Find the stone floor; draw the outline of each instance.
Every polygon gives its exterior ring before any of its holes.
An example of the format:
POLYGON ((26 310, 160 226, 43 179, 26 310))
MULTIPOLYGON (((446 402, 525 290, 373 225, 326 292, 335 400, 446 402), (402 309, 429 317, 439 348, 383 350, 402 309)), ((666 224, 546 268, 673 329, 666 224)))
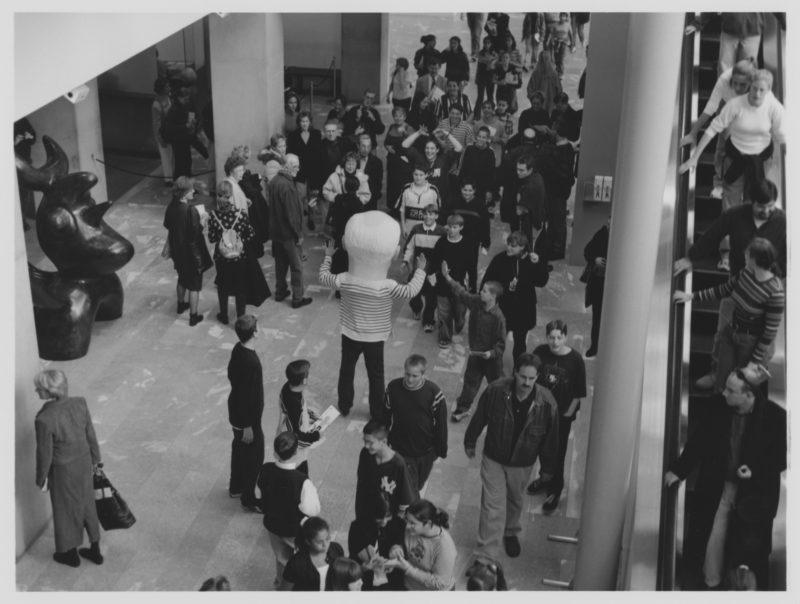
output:
MULTIPOLYGON (((42 366, 66 370, 73 394, 85 396, 90 405, 108 475, 131 506, 139 521, 130 529, 103 534, 104 567, 84 564, 76 570, 52 562, 53 534, 51 525, 16 564, 17 590, 52 591, 195 590, 208 575, 225 574, 235 590, 272 590, 274 560, 259 516, 242 510, 238 501, 227 498, 230 440, 226 402, 229 387, 225 368, 236 338, 232 328, 218 324, 213 269, 206 274, 199 308, 206 319, 192 329, 186 315, 175 315, 175 275, 170 262, 159 257, 165 234, 161 221, 170 193, 157 179, 144 179, 117 200, 105 219, 132 242, 137 253, 119 273, 126 293, 124 317, 114 322, 97 324, 88 356, 72 362, 42 362, 42 366)), ((307 238, 308 259, 304 272, 313 304, 299 311, 269 299, 260 307, 247 309, 259 317, 260 335, 256 346, 264 367, 266 403, 263 426, 268 442, 275 431, 278 392, 286 363, 295 358, 308 358, 312 364, 307 398, 319 410, 336 403, 334 392, 339 361, 338 301, 315 280, 323 249, 322 239, 312 234, 307 238)), ((543 578, 570 580, 575 547, 547 540, 549 534, 574 536, 578 528, 592 386, 574 427, 567 458, 568 486, 559 508, 552 515, 541 514, 542 495, 529 497, 523 516, 522 557, 503 560, 511 590, 544 590, 543 578)), ((367 419, 366 374, 361 364, 356 375, 356 405, 348 418, 339 418, 327 431, 321 444, 309 453, 311 477, 319 490, 324 516, 330 523, 336 540, 346 544, 346 530, 353 516, 355 465, 361 444, 361 429, 367 419)), ((479 460, 468 460, 462 450, 465 423, 450 424, 449 455, 436 463, 424 495, 449 511, 458 551, 458 589, 463 589, 463 571, 475 542, 480 491, 479 460)), ((429 359, 428 378, 441 385, 451 405, 460 390, 466 340, 458 335, 451 350, 439 350, 434 334, 425 334, 406 304, 395 303, 393 335, 386 345, 386 380, 401 375, 404 358, 413 351, 429 359)), ((587 347, 590 316, 583 307, 583 286, 576 280, 581 270, 557 261, 548 286, 539 291, 539 326, 529 333, 528 349, 544 341, 543 324, 554 318, 564 319, 570 327, 569 344, 581 352, 587 347)), ((567 84, 573 92, 585 59, 582 49, 567 58, 567 84)), ((504 225, 492 224, 492 250, 479 264, 482 271, 492 256, 503 249, 504 225)), ((32 230, 26 232, 30 261, 47 268, 32 230)), ((274 287, 274 263, 268 253, 260 262, 270 284, 274 287)), ((465 24, 454 19, 451 27, 469 43, 465 24)), ((196 156, 195 171, 206 171, 208 164, 196 156)), ((451 33, 444 24, 436 31, 444 41, 451 33)), ((586 361, 589 384, 593 377, 593 361, 586 361)), ((512 27, 518 31, 522 17, 513 16, 512 27)), ((512 362, 508 353, 504 361, 508 372, 512 362)), ((520 107, 526 108, 523 84, 520 107)), ((401 277, 397 265, 389 275, 401 277)), ((388 122, 388 107, 380 108, 388 122)))

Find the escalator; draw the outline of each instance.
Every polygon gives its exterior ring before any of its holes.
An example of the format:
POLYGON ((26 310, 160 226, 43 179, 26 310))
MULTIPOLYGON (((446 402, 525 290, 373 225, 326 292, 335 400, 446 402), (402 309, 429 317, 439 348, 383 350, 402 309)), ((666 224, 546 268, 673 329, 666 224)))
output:
MULTIPOLYGON (((712 391, 699 389, 694 382, 711 371, 711 351, 718 318, 718 302, 700 304, 694 303, 675 310, 672 334, 671 396, 667 408, 664 455, 665 465, 675 458, 682 448, 688 434, 706 411, 712 391)), ((691 475, 679 492, 664 490, 662 497, 657 588, 661 590, 696 590, 702 583, 702 576, 697 574, 702 565, 702 551, 685 546, 691 544, 694 479, 691 475)), ((676 258, 692 245, 722 212, 721 201, 712 197, 715 141, 711 142, 700 159, 697 169, 683 177, 676 202, 676 258)), ((719 53, 720 17, 716 14, 701 32, 685 40, 681 98, 686 131, 705 106, 717 79, 717 60, 719 53)), ((694 263, 692 272, 678 279, 675 288, 695 291, 715 286, 726 281, 731 275, 717 268, 717 257, 694 263)), ((772 556, 771 589, 785 589, 785 534, 780 534, 786 518, 777 518, 775 524, 776 538, 772 556)), ((781 56, 782 38, 780 30, 772 23, 777 40, 765 35, 763 57, 781 56), (766 44, 777 44, 778 51, 772 48, 766 48, 766 44)), ((776 91, 782 90, 782 65, 765 60, 763 65, 772 71, 776 78, 776 91)), ((785 386, 780 379, 769 387, 771 398, 781 400, 785 386)), ((770 366, 774 368, 778 359, 778 371, 772 373, 782 377, 785 373, 779 363, 784 355, 778 354, 770 366)), ((689 152, 688 148, 683 152, 685 158, 689 152)), ((687 15, 687 21, 695 17, 687 15)))

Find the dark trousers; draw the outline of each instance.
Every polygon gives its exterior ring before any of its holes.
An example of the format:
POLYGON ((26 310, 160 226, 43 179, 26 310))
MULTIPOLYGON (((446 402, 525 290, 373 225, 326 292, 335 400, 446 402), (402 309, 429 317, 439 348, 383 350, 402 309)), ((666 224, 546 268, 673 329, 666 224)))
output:
MULTIPOLYGON (((237 318, 243 315, 246 310, 246 298, 244 294, 234 296, 236 313, 237 318)), ((228 301, 229 297, 218 290, 218 301, 220 310, 220 314, 227 318, 228 315, 228 301)))
POLYGON ((288 294, 288 289, 286 277, 287 270, 291 272, 291 277, 292 299, 295 301, 302 299, 304 291, 302 269, 302 263, 297 244, 292 240, 283 240, 279 241, 273 241, 272 247, 273 257, 275 262, 276 284, 276 290, 275 294, 276 298, 285 298, 288 294))
POLYGON ((192 176, 192 164, 191 147, 188 142, 172 143, 174 166, 173 176, 177 179, 180 176, 192 176))
POLYGON ((526 352, 526 340, 529 329, 525 328, 520 328, 511 330, 513 338, 513 348, 512 353, 514 362, 522 354, 526 352))
POLYGON ((233 437, 231 449, 231 470, 229 486, 229 492, 233 494, 241 493, 242 504, 250 506, 257 503, 255 495, 255 488, 259 472, 264 460, 264 435, 260 426, 254 426, 253 431, 253 441, 248 444, 242 441, 244 430, 233 427, 233 437))
POLYGON ((597 349, 599 345, 599 334, 602 309, 602 290, 599 295, 592 301, 592 314, 591 337, 591 347, 597 349))
POLYGON ((426 279, 419 293, 415 297, 410 300, 409 305, 414 313, 418 313, 422 312, 422 321, 423 325, 433 325, 435 312, 437 305, 437 297, 435 289, 426 279), (424 303, 424 311, 423 308, 423 301, 424 303))
POLYGON ((558 422, 558 464, 556 472, 551 481, 547 482, 548 488, 547 493, 560 495, 564 486, 565 459, 570 431, 576 416, 569 418, 559 415, 558 422))
POLYGON ((405 99, 392 99, 393 107, 402 107, 406 112, 406 113, 410 112, 412 97, 409 97, 405 99))
POLYGON ((502 360, 497 358, 484 359, 473 355, 469 355, 467 360, 467 364, 463 380, 463 384, 462 391, 457 400, 457 410, 464 410, 470 408, 484 378, 490 383, 503 376, 502 360))
POLYGON ((565 258, 565 253, 567 234, 567 198, 552 197, 548 197, 547 212, 548 231, 551 244, 551 255, 549 260, 559 260, 565 258))
POLYGON ((407 467, 412 487, 418 492, 423 488, 431 473, 433 464, 437 457, 436 452, 432 450, 422 456, 414 457, 401 453, 407 467))
POLYGON ((338 382, 338 408, 344 413, 348 413, 353 404, 354 394, 354 381, 355 369, 359 356, 363 354, 369 385, 369 405, 371 419, 381 419, 383 415, 383 401, 385 392, 384 373, 383 341, 373 342, 361 342, 342 335, 341 354, 341 361, 338 382))

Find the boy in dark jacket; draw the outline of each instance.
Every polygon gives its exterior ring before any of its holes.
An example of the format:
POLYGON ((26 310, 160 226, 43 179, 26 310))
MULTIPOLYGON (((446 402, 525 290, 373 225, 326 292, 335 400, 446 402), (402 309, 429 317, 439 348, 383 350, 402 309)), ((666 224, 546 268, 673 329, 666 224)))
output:
POLYGON ((261 421, 264 405, 264 398, 261 362, 255 350, 255 340, 258 332, 256 316, 243 315, 235 322, 235 331, 240 341, 233 348, 227 370, 231 391, 228 398, 228 407, 229 419, 233 432, 229 494, 233 498, 240 498, 244 509, 260 512, 255 495, 255 488, 259 470, 264 458, 264 437, 261 425, 261 421))
POLYGON ((497 299, 502 296, 503 288, 497 281, 491 281, 484 283, 479 294, 469 294, 461 285, 450 278, 447 263, 442 262, 441 273, 453 292, 470 310, 469 325, 469 354, 463 380, 462 391, 456 402, 456 407, 451 417, 452 421, 457 422, 469 415, 471 405, 484 377, 490 383, 503 376, 502 360, 507 336, 505 319, 497 303, 497 299))
POLYGON ((475 182, 469 175, 462 179, 461 194, 450 206, 450 214, 462 216, 464 223, 463 236, 469 241, 470 247, 469 263, 467 271, 469 291, 475 294, 477 285, 477 269, 479 253, 487 255, 491 243, 490 236, 490 226, 491 216, 487 207, 476 195, 477 191, 475 182))
POLYGON ((298 439, 294 432, 287 431, 279 434, 274 440, 274 452, 276 461, 264 464, 258 477, 258 485, 261 492, 261 502, 264 512, 263 523, 268 532, 271 546, 276 558, 276 577, 274 581, 274 587, 279 590, 286 587, 283 578, 284 568, 294 550, 295 544, 294 539, 302 521, 306 518, 318 515, 321 509, 317 491, 309 479, 307 467, 303 470, 297 463, 298 439))
POLYGON ((447 217, 447 237, 441 237, 434 247, 432 274, 428 277, 429 281, 435 288, 437 296, 438 330, 439 348, 448 348, 452 342, 452 332, 460 333, 464 328, 466 309, 461 300, 457 298, 439 270, 443 262, 446 262, 452 279, 465 287, 467 271, 470 264, 471 250, 471 242, 461 234, 464 224, 464 218, 456 213, 447 217))

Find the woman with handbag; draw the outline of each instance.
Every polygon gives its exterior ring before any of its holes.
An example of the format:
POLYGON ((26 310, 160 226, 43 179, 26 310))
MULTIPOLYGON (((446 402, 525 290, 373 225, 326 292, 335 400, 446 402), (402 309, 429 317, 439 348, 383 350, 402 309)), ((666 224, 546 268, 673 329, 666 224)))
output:
POLYGON ((99 447, 86 401, 83 397, 68 397, 68 383, 66 375, 61 370, 45 370, 36 375, 34 383, 37 394, 45 402, 35 419, 36 448, 36 484, 44 491, 49 491, 52 505, 56 551, 53 556, 56 562, 74 567, 81 565, 79 555, 99 565, 104 561, 99 545, 100 529, 94 494, 93 473, 101 464, 99 447), (90 548, 77 548, 83 541, 84 527, 91 542, 90 548))
POLYGON ((497 281, 503 286, 504 294, 499 299, 500 308, 505 317, 507 330, 513 335, 513 359, 526 352, 526 341, 528 332, 536 326, 536 306, 537 302, 536 287, 543 287, 547 283, 549 276, 545 260, 534 253, 530 253, 528 239, 521 231, 510 233, 506 241, 507 249, 494 257, 487 268, 481 286, 488 281, 497 281))

